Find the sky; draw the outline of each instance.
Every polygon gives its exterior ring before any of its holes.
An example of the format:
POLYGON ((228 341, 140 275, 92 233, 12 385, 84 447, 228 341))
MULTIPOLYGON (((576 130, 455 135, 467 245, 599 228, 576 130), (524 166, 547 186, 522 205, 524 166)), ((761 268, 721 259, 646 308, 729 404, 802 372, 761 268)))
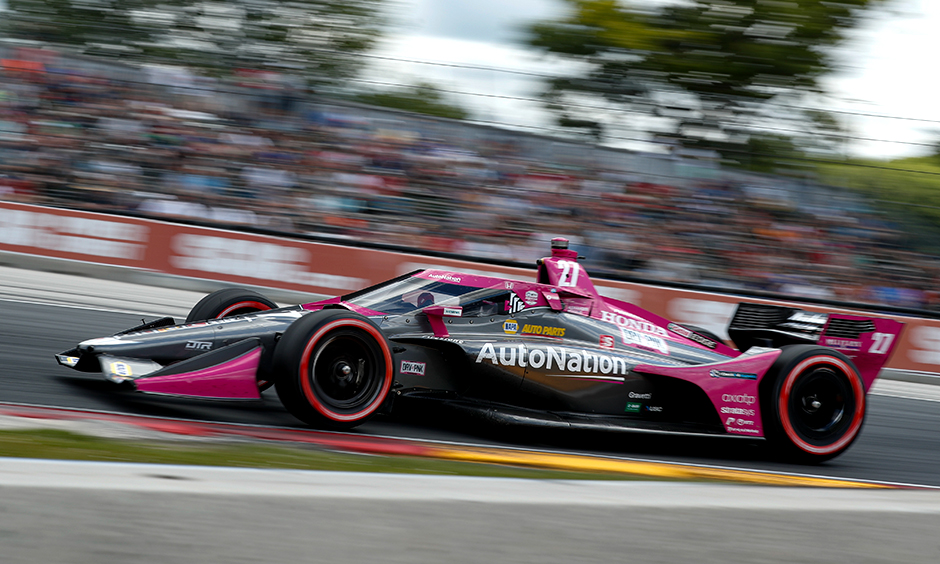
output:
MULTIPOLYGON (((552 74, 564 70, 519 45, 519 28, 533 21, 563 16, 565 5, 558 0, 389 0, 394 26, 375 54, 389 59, 376 59, 366 77, 379 85, 427 81, 447 91, 454 102, 473 111, 481 121, 550 134, 551 117, 532 100, 538 91, 538 79, 519 73, 552 74), (475 66, 493 70, 465 69, 447 65, 475 66)), ((928 154, 933 139, 940 139, 940 77, 930 60, 940 49, 940 0, 894 0, 856 31, 841 52, 846 62, 842 70, 824 81, 830 95, 821 101, 821 107, 837 112, 856 139, 846 140, 845 151, 853 156, 887 159, 928 154)), ((650 149, 634 143, 636 149, 650 149)), ((646 0, 649 4, 664 0, 646 0)))

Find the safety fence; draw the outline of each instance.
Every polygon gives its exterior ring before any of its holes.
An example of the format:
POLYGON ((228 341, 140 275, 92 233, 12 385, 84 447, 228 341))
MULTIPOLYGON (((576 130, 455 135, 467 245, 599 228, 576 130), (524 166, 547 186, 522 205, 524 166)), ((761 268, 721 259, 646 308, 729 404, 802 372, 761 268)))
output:
MULTIPOLYGON (((123 267, 165 274, 328 295, 344 294, 419 268, 435 268, 529 279, 535 276, 535 268, 525 268, 312 241, 137 218, 4 202, 0 202, 0 251, 123 267)), ((601 294, 634 303, 652 312, 679 322, 696 325, 727 338, 726 328, 737 303, 743 300, 758 303, 794 305, 812 311, 858 313, 853 309, 728 295, 719 293, 600 279, 593 281, 601 294)), ((886 367, 901 370, 940 373, 940 319, 877 313, 906 323, 900 344, 886 367)))

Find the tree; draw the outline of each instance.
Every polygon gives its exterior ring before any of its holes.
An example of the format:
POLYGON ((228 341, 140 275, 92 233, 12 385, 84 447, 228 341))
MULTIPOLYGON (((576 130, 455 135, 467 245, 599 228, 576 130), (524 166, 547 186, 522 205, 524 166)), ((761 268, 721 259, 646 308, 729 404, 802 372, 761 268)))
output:
POLYGON ((339 87, 362 67, 361 53, 371 48, 381 31, 380 0, 236 0, 225 2, 185 0, 9 0, 2 31, 6 37, 74 48, 83 53, 134 59, 138 61, 176 64, 199 69, 210 74, 225 74, 236 68, 278 70, 302 76, 314 87, 339 87))
POLYGON ((468 112, 462 108, 448 103, 434 86, 426 83, 422 83, 399 91, 381 91, 358 94, 353 99, 358 102, 366 104, 391 108, 427 115, 445 118, 462 120, 468 118, 468 112))
POLYGON ((528 27, 528 45, 574 63, 579 71, 547 80, 543 96, 548 108, 554 111, 560 124, 573 123, 604 129, 604 137, 611 137, 611 116, 619 116, 649 138, 668 139, 683 147, 714 149, 730 160, 766 167, 767 163, 755 163, 755 155, 746 156, 746 147, 778 145, 784 137, 808 151, 839 151, 840 124, 829 114, 803 109, 814 95, 823 94, 820 78, 837 67, 833 50, 860 21, 866 9, 884 0, 793 0, 786 2, 758 0, 686 0, 651 9, 615 0, 563 0, 570 5, 570 14, 559 20, 538 22, 528 27))

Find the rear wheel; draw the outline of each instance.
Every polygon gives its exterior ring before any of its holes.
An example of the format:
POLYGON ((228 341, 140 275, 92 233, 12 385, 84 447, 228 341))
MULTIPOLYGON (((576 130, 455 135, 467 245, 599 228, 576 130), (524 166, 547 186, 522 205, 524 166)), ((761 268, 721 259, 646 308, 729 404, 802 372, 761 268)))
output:
POLYGON ((393 378, 393 367, 391 351, 384 336, 375 324, 363 316, 344 310, 324 310, 305 315, 291 325, 280 340, 275 351, 273 368, 278 396, 289 412, 299 419, 316 427, 336 429, 348 429, 363 423, 377 411, 387 397, 393 378))
POLYGON ((761 401, 766 437, 788 456, 799 461, 817 463, 833 458, 846 450, 857 437, 865 418, 866 400, 861 378, 851 360, 835 350, 813 345, 791 345, 784 348, 771 370, 776 377, 762 386, 761 401))
MULTIPOLYGON (((186 323, 190 323, 212 319, 217 319, 274 309, 278 307, 276 303, 256 291, 240 288, 227 288, 212 292, 201 299, 191 310, 186 319, 186 323)), ((270 388, 273 384, 269 377, 259 372, 258 385, 260 392, 270 388)))

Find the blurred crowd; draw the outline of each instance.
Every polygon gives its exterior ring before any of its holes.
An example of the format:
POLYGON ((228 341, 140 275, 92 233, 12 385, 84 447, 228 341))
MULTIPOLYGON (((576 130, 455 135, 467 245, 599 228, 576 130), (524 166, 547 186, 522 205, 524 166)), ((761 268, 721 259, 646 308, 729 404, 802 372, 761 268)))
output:
POLYGON ((247 226, 481 257, 529 262, 545 253, 549 237, 563 235, 585 256, 584 264, 592 273, 849 301, 938 309, 936 259, 905 248, 906 235, 872 210, 809 206, 784 190, 743 181, 642 178, 629 172, 548 162, 529 153, 523 145, 494 133, 486 143, 465 143, 458 128, 433 128, 433 135, 407 123, 367 118, 353 107, 318 108, 284 92, 257 92, 242 104, 220 103, 221 97, 210 91, 182 97, 163 85, 74 68, 5 60, 0 73, 0 199, 29 203, 207 221, 229 226, 247 226))

